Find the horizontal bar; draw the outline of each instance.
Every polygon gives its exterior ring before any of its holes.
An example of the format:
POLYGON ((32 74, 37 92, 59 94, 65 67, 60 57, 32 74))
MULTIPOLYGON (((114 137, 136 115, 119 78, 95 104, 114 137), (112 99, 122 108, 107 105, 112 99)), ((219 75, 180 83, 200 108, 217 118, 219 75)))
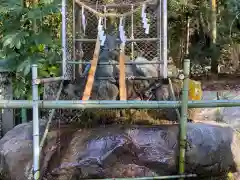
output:
MULTIPOLYGON (((135 42, 150 41, 159 41, 159 38, 137 38, 135 39, 126 39, 126 42, 135 42)), ((75 39, 75 41, 84 42, 96 42, 96 39, 75 39)), ((120 42, 120 39, 116 39, 119 40, 120 42)))
MULTIPOLYGON (((106 7, 107 8, 120 8, 125 7, 138 6, 142 4, 142 2, 138 2, 134 3, 122 3, 116 4, 116 3, 100 4, 96 5, 98 6, 94 5, 88 5, 89 7, 94 8, 98 7, 98 8, 102 7, 102 8, 106 7)), ((156 4, 154 0, 152 3, 150 2, 147 3, 147 5, 157 5, 157 2, 156 4)), ((81 5, 76 4, 79 6, 81 5)))
POLYGON ((160 179, 172 179, 183 178, 196 177, 198 176, 194 174, 191 174, 187 175, 174 175, 164 176, 150 177, 146 177, 130 178, 112 178, 98 179, 101 180, 145 180, 160 179))
MULTIPOLYGON (((150 109, 173 108, 180 108, 181 106, 181 101, 148 101, 134 100, 129 101, 109 100, 104 100, 98 101, 94 100, 84 101, 70 100, 48 101, 39 100, 41 101, 38 101, 39 105, 39 108, 54 109, 90 109, 94 108, 105 109, 124 109, 128 108, 137 109, 146 109, 146 108, 150 109)), ((188 101, 188 107, 191 108, 205 108, 226 107, 239 107, 240 105, 240 100, 208 100, 202 101, 204 100, 200 101, 188 101)), ((0 100, 0 108, 32 108, 33 102, 34 101, 28 100, 0 100)))
MULTIPOLYGON (((162 77, 146 76, 147 77, 141 76, 127 76, 126 79, 131 80, 156 80, 163 79, 162 77)), ((118 80, 119 78, 119 76, 115 76, 117 77, 95 77, 95 80, 109 80, 114 78, 114 79, 118 80)), ((170 73, 168 76, 168 78, 178 78, 180 73, 181 72, 174 74, 170 73)), ((86 78, 86 74, 85 76, 81 76, 80 78, 86 78)))
MULTIPOLYGON (((126 80, 159 80, 164 78, 161 77, 155 77, 149 76, 145 77, 143 76, 139 77, 135 76, 130 76, 126 77, 126 80)), ((119 80, 120 77, 96 77, 93 79, 98 80, 113 80, 111 79, 119 80)), ((179 76, 177 75, 170 75, 167 77, 172 78, 176 78, 179 76)), ((79 78, 82 79, 86 78, 86 75, 84 75, 79 78)))
MULTIPOLYGON (((126 79, 133 80, 158 80, 163 78, 160 77, 150 77, 152 76, 145 77, 141 77, 129 76, 131 77, 126 77, 126 79)), ((97 77, 94 79, 99 80, 109 80, 113 78, 117 80, 119 80, 120 77, 97 77)), ((80 78, 85 78, 83 77, 82 77, 80 78)))
MULTIPOLYGON (((144 64, 142 65, 147 64, 162 64, 165 62, 161 61, 151 61, 147 62, 125 62, 125 65, 131 65, 135 64, 140 65, 144 64)), ((82 62, 79 60, 75 60, 77 61, 67 61, 68 64, 82 64, 86 65, 91 64, 91 62, 83 61, 82 62)), ((97 64, 99 65, 119 65, 119 62, 101 62, 99 63, 97 64)), ((63 63, 61 61, 57 61, 58 65, 59 64, 63 63)))
POLYGON ((48 78, 36 79, 36 83, 38 84, 43 83, 48 83, 58 81, 64 80, 64 77, 62 76, 58 77, 52 77, 48 78))
MULTIPOLYGON (((110 8, 115 8, 120 7, 118 8, 127 7, 131 7, 132 5, 136 6, 142 4, 140 3, 133 3, 135 4, 131 3, 124 3, 116 4, 113 3, 109 4, 98 4, 97 6, 98 8, 102 7, 103 9, 103 7, 110 8)), ((96 8, 96 5, 87 5, 92 8, 96 8)))

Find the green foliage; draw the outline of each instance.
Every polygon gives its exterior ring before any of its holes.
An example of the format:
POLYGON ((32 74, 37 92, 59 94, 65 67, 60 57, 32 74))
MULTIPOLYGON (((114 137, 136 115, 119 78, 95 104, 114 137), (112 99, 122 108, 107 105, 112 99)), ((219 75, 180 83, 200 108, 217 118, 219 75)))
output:
POLYGON ((30 2, 26 1, 22 2, 13 0, 0 0, 0 21, 1 19, 0 35, 2 36, 0 44, 1 48, 1 59, 7 59, 8 65, 15 74, 14 92, 17 98, 23 97, 26 98, 31 98, 30 94, 31 76, 30 77, 31 65, 34 63, 38 64, 39 68, 39 77, 45 77, 55 76, 59 75, 59 67, 53 64, 60 59, 61 55, 60 47, 61 49, 61 43, 59 40, 60 25, 61 15, 59 11, 60 8, 59 1, 53 0, 40 0, 38 5, 34 5, 30 2))
MULTIPOLYGON (((37 6, 33 5, 32 0, 0 0, 0 59, 7 59, 9 68, 13 71, 15 76, 14 81, 15 97, 31 98, 31 78, 30 73, 32 64, 37 63, 39 67, 39 77, 59 76, 60 72, 60 68, 55 62, 61 59, 61 43, 60 38, 61 26, 60 0, 40 0, 37 6)), ((169 56, 173 57, 174 61, 180 64, 185 54, 184 47, 186 43, 186 34, 187 16, 190 21, 190 57, 193 63, 198 64, 209 64, 210 57, 216 56, 220 56, 226 46, 230 46, 240 42, 240 5, 239 0, 218 0, 217 25, 217 48, 213 49, 207 42, 207 37, 210 37, 210 22, 211 24, 210 14, 211 10, 209 6, 210 0, 168 0, 168 26, 169 48, 169 56)), ((134 15, 139 19, 141 15, 140 11, 134 15)), ((130 24, 125 28, 130 30, 130 24)))
POLYGON ((184 59, 185 52, 184 48, 186 44, 186 34, 187 20, 186 22, 187 16, 190 22, 190 39, 189 54, 191 61, 194 65, 209 66, 211 58, 220 59, 226 46, 232 46, 232 45, 240 42, 240 4, 238 0, 217 0, 217 42, 215 48, 207 41, 211 41, 211 33, 210 29, 211 25, 211 9, 210 5, 211 1, 207 0, 199 0, 195 1, 189 0, 169 0, 168 3, 168 12, 169 26, 168 30, 169 38, 170 55, 178 65, 183 63, 180 62, 184 59))

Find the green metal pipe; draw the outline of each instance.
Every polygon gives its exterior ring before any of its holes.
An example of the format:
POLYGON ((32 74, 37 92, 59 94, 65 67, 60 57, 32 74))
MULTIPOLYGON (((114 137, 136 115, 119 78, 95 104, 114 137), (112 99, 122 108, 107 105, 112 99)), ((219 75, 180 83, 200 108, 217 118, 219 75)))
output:
MULTIPOLYGON (((180 137, 179 144, 180 148, 179 155, 179 174, 184 174, 185 170, 185 154, 186 140, 186 136, 187 132, 186 127, 188 115, 188 102, 189 84, 190 65, 190 60, 185 58, 184 63, 183 71, 184 75, 183 85, 182 94, 182 102, 181 111, 180 130, 180 137)), ((179 178, 183 180, 185 178, 179 178)))
MULTIPOLYGON (((157 41, 160 39, 158 38, 139 38, 137 39, 126 39, 126 41, 127 43, 132 42, 139 42, 148 41, 152 42, 157 41)), ((92 42, 96 42, 96 39, 86 39, 88 38, 81 39, 77 38, 76 40, 75 38, 75 41, 84 42, 90 42, 88 43, 92 42)), ((119 40, 120 42, 120 39, 116 39, 119 40)))
MULTIPOLYGON (((47 101, 39 100, 38 103, 39 104, 39 108, 50 109, 90 109, 94 108, 103 109, 124 109, 128 108, 137 109, 144 109, 148 108, 151 109, 180 108, 181 106, 181 101, 142 101, 138 100, 132 101, 112 101, 114 100, 106 101, 107 100, 99 101, 81 101, 67 100, 51 101, 47 101)), ((240 100, 205 100, 203 101, 188 101, 188 108, 205 108, 226 107, 240 107, 240 100)), ((13 109, 22 108, 32 108, 33 102, 30 100, 0 100, 0 108, 8 109, 15 108, 13 109)))
MULTIPOLYGON (((189 174, 187 175, 174 175, 164 176, 150 177, 146 177, 130 178, 114 178, 98 179, 99 180, 145 180, 160 179, 174 179, 183 178, 198 177, 194 174, 189 174)), ((93 178, 92 180, 94 180, 93 178)))
MULTIPOLYGON (((145 77, 131 76, 130 76, 126 76, 126 79, 139 80, 158 80, 163 78, 160 77, 149 76, 145 77)), ((113 77, 96 77, 95 79, 98 80, 107 80, 112 79, 113 77)), ((175 75, 175 74, 167 76, 173 78, 179 77, 178 76, 178 74, 175 75)), ((117 81, 119 78, 119 76, 114 77, 117 81)), ((83 78, 84 78, 84 76, 80 77, 83 78)))
MULTIPOLYGON (((152 64, 163 64, 163 61, 151 61, 147 62, 126 62, 123 64, 128 65, 133 65, 137 64, 137 65, 152 64)), ((67 61, 68 64, 79 64, 90 65, 91 63, 92 62, 82 61, 77 60, 75 61, 67 61)), ((98 65, 119 65, 119 62, 99 62, 98 65)), ((57 61, 58 64, 60 64, 63 62, 61 61, 57 61)))
POLYGON ((27 121, 27 109, 25 108, 21 108, 21 123, 26 123, 27 121))
POLYGON ((33 179, 35 180, 39 180, 40 178, 40 159, 39 142, 40 138, 39 127, 39 105, 37 101, 38 101, 38 85, 34 83, 36 79, 38 76, 38 71, 37 66, 38 65, 34 64, 32 66, 32 81, 33 79, 32 88, 32 94, 33 102, 32 100, 33 118, 33 179))

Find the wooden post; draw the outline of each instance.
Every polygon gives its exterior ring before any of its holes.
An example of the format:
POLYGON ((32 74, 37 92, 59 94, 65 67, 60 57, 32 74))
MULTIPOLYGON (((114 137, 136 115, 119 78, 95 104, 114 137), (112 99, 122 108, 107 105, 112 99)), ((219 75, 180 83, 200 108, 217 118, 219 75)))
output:
POLYGON ((120 70, 119 85, 120 96, 120 100, 127 100, 126 85, 126 81, 125 66, 125 61, 124 46, 122 46, 120 52, 119 60, 120 70))
POLYGON ((100 46, 100 41, 98 36, 96 43, 95 48, 95 49, 92 61, 91 62, 91 66, 89 71, 88 76, 87 82, 85 88, 82 99, 84 101, 89 100, 89 99, 91 95, 93 85, 96 71, 97 66, 99 58, 100 46))

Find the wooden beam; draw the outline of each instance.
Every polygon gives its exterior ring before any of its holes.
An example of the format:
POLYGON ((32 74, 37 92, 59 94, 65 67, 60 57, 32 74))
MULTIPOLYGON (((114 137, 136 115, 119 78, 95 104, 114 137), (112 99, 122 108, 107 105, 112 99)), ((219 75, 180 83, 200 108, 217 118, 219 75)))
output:
POLYGON ((98 63, 99 58, 100 46, 100 40, 98 36, 95 46, 95 48, 93 58, 91 62, 91 66, 89 71, 88 76, 87 82, 85 88, 82 99, 83 101, 88 100, 89 100, 89 99, 91 95, 93 85, 96 71, 98 63))
POLYGON ((126 81, 125 66, 125 55, 124 50, 125 49, 121 48, 122 50, 120 51, 119 62, 119 67, 120 71, 119 78, 119 82, 120 96, 120 100, 127 100, 126 85, 126 81))

